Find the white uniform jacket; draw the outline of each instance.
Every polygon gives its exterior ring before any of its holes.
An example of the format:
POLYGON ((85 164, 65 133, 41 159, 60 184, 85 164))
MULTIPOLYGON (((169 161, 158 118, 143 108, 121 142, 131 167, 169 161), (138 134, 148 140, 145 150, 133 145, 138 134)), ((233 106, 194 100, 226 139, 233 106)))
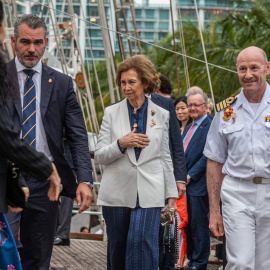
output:
POLYGON ((270 87, 268 83, 266 90, 256 112, 253 111, 242 90, 238 96, 236 102, 231 105, 232 112, 236 114, 236 118, 231 117, 228 121, 223 120, 224 110, 216 114, 211 125, 204 150, 204 155, 208 158, 217 162, 224 164, 222 170, 223 174, 242 179, 252 179, 256 177, 270 178, 270 87))
POLYGON ((106 108, 105 111, 95 152, 95 162, 99 164, 106 165, 103 174, 98 199, 98 205, 128 207, 133 208, 136 206, 137 194, 139 198, 139 203, 142 208, 159 207, 163 207, 165 199, 171 197, 178 198, 178 194, 173 171, 173 166, 170 154, 168 134, 169 118, 169 112, 156 105, 149 99, 148 102, 147 115, 146 134, 151 142, 143 149, 137 162, 136 160, 134 148, 128 148, 125 154, 122 154, 116 141, 131 131, 127 102, 127 98, 106 108), (152 127, 150 127, 153 118, 156 124, 152 127), (154 116, 151 111, 155 111, 154 116))

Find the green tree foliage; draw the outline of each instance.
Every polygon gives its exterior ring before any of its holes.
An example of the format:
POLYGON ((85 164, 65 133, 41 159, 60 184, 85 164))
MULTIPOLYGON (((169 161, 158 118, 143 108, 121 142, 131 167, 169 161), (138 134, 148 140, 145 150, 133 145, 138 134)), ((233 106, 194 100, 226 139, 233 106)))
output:
MULTIPOLYGON (((208 62, 224 68, 236 71, 236 62, 237 56, 241 50, 249 46, 257 46, 263 49, 269 56, 270 48, 270 0, 264 0, 250 1, 242 0, 234 0, 232 3, 236 11, 216 20, 212 20, 208 26, 203 31, 203 36, 208 62)), ((232 95, 239 93, 240 87, 237 74, 209 65, 210 74, 216 103, 232 95)), ((144 52, 153 62, 160 73, 166 76, 171 80, 174 90, 174 95, 178 98, 175 64, 174 53, 152 46, 141 43, 144 52)), ((183 28, 186 52, 188 56, 205 61, 204 60, 202 45, 197 23, 189 22, 185 22, 183 28)), ((187 59, 190 84, 192 86, 196 85, 200 87, 210 96, 210 88, 205 64, 191 59, 187 59)), ((96 64, 105 107, 110 104, 110 100, 105 61, 96 64)), ((91 77, 96 109, 98 113, 99 124, 102 120, 103 112, 97 88, 96 80, 91 69, 91 77)), ((187 88, 183 61, 183 57, 178 54, 178 70, 179 74, 181 95, 185 95, 187 88)), ((155 44, 173 51, 173 45, 172 36, 171 34, 155 44)), ((179 32, 175 33, 177 41, 177 52, 182 52, 179 32)), ((115 59, 117 65, 121 62, 121 58, 118 54, 115 59)))
MULTIPOLYGON (((230 70, 236 71, 236 60, 237 56, 241 50, 249 46, 258 46, 268 53, 270 48, 269 36, 270 34, 270 1, 266 0, 252 1, 251 2, 236 0, 233 5, 241 11, 236 11, 228 15, 210 23, 207 28, 203 30, 203 36, 208 62, 230 70)), ((211 66, 209 66, 212 84, 216 102, 224 99, 231 95, 238 93, 240 89, 237 74, 211 66)), ((153 47, 146 52, 155 65, 160 73, 168 77, 171 81, 175 90, 174 92, 177 97, 177 87, 174 54, 156 47, 153 47)), ((197 59, 204 60, 202 45, 198 25, 188 21, 183 28, 186 51, 187 55, 197 59)), ((188 58, 188 66, 190 85, 196 85, 200 87, 210 95, 210 89, 205 64, 188 58)), ((182 56, 178 56, 178 67, 180 79, 180 85, 181 95, 185 94, 187 89, 182 56)), ((168 35, 165 39, 161 40, 158 44, 163 47, 173 50, 172 35, 168 35)), ((179 41, 177 44, 177 52, 183 52, 179 41)), ((176 40, 180 37, 179 32, 176 32, 176 40)))

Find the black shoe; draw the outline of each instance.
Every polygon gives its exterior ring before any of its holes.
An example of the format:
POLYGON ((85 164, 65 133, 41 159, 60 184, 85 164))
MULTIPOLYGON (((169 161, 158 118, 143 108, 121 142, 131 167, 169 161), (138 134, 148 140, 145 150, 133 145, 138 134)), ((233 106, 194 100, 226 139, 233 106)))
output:
POLYGON ((63 246, 70 246, 70 239, 67 239, 55 238, 54 243, 54 245, 63 246))

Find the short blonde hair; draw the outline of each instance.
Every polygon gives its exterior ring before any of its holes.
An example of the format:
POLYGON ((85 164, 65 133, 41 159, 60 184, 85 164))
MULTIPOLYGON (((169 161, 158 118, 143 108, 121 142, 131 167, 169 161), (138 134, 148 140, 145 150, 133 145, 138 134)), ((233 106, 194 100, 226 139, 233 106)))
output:
POLYGON ((213 110, 214 106, 212 101, 209 97, 208 100, 207 105, 210 112, 213 110))
POLYGON ((142 82, 143 84, 147 85, 147 88, 143 91, 148 94, 149 94, 153 93, 160 88, 160 78, 159 80, 160 74, 156 71, 155 67, 148 57, 144 55, 137 55, 126 59, 119 65, 117 69, 116 79, 116 83, 120 88, 121 86, 121 76, 122 72, 125 72, 131 69, 133 69, 137 72, 138 76, 142 82))

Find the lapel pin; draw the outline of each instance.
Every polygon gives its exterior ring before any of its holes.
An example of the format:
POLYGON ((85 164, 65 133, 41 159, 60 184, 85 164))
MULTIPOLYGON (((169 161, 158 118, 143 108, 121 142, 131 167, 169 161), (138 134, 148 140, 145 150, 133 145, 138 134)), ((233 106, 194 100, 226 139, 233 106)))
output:
POLYGON ((138 124, 137 126, 137 123, 134 123, 133 126, 133 128, 137 128, 138 124))
POLYGON ((156 112, 155 110, 151 110, 151 115, 154 116, 156 112))
POLYGON ((50 84, 52 81, 52 79, 47 80, 49 81, 50 84))
POLYGON ((156 125, 155 119, 150 120, 153 122, 150 124, 151 128, 155 125, 156 125))

